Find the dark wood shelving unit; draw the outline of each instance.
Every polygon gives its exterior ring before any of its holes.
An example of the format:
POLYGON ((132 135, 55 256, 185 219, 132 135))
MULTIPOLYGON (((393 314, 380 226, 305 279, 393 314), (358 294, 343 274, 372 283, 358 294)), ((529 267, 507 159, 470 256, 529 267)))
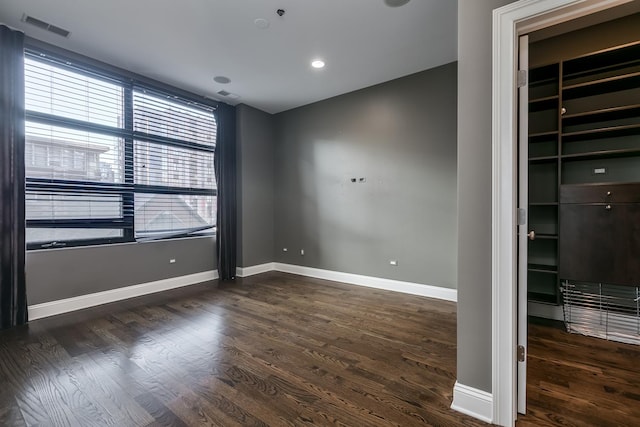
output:
POLYGON ((618 181, 640 181, 640 173, 628 172, 634 169, 640 170, 640 41, 610 48, 534 68, 529 71, 529 192, 531 199, 529 203, 529 223, 540 231, 529 245, 529 300, 552 304, 561 304, 558 268, 562 254, 559 250, 562 237, 559 196, 564 183, 579 184, 618 181), (596 168, 607 172, 596 174, 596 168))

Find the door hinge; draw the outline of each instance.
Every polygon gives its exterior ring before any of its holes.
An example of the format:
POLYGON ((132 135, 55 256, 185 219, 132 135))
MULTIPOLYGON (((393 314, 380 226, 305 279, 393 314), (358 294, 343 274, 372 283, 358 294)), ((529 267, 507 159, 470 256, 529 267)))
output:
POLYGON ((517 87, 519 88, 524 87, 527 83, 527 70, 518 70, 517 75, 517 87))
POLYGON ((526 225, 527 221, 527 213, 526 209, 522 208, 518 208, 517 211, 517 225, 526 225))
POLYGON ((525 347, 521 345, 518 345, 517 350, 517 356, 518 362, 524 362, 526 357, 525 354, 525 347))

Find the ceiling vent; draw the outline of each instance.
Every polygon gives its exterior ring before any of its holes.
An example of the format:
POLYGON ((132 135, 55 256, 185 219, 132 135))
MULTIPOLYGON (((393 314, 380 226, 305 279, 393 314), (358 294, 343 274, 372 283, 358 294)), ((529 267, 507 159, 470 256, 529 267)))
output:
POLYGON ((70 31, 64 29, 33 17, 25 14, 23 14, 22 21, 42 29, 53 33, 63 37, 68 38, 70 34, 70 31))
POLYGON ((217 94, 223 97, 227 98, 231 100, 235 100, 240 98, 240 96, 236 94, 232 93, 229 92, 224 90, 221 90, 217 92, 217 94))

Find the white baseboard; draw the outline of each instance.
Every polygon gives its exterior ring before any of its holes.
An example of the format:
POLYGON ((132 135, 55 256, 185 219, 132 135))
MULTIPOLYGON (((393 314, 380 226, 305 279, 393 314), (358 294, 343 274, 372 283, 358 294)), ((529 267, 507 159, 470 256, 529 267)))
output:
POLYGON ((562 306, 549 304, 532 302, 528 302, 527 306, 527 315, 537 317, 555 320, 560 321, 564 321, 564 314, 562 306))
POLYGON ((28 309, 29 320, 35 320, 51 316, 122 300, 199 283, 214 280, 218 278, 218 270, 211 270, 203 272, 145 283, 111 290, 64 299, 29 306, 28 309))
POLYGON ((493 420, 493 397, 491 393, 480 390, 461 384, 456 381, 453 392, 453 401, 451 407, 454 410, 484 421, 491 424, 493 420))
POLYGON ((272 263, 267 263, 259 265, 252 266, 246 267, 238 267, 236 270, 236 275, 239 277, 247 277, 267 272, 274 271, 275 269, 275 263, 271 262, 272 263))
MULTIPOLYGON (((217 270, 209 271, 155 281, 111 290, 28 306, 29 319, 34 320, 122 300, 190 285, 217 279, 219 274, 217 270)), ((280 263, 266 263, 260 265, 237 268, 236 273, 238 277, 246 277, 272 271, 277 271, 374 288, 387 290, 451 301, 455 302, 457 298, 457 291, 453 289, 367 276, 353 274, 280 263)))
POLYGON ((295 265, 279 263, 274 263, 274 269, 277 271, 340 282, 356 285, 393 291, 450 301, 457 302, 457 290, 422 284, 407 282, 375 277, 319 269, 295 265))

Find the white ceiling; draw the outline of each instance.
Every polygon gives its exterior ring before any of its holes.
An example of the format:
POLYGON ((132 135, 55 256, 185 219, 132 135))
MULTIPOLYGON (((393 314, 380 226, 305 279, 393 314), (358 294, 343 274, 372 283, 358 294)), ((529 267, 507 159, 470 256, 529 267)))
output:
POLYGON ((147 76, 201 95, 234 103, 244 103, 271 113, 282 111, 383 82, 454 61, 457 57, 457 0, 413 0, 404 6, 395 8, 386 6, 384 0, 52 0, 0 0, 0 22, 22 30, 29 36, 147 76), (20 21, 24 13, 70 31, 67 39, 20 21), (311 69, 310 62, 315 57, 322 57, 328 65, 322 70, 311 69), (234 101, 218 96, 219 89, 241 96, 234 101), (258 17, 270 21, 268 29, 260 29, 253 23, 258 17), (231 84, 222 85, 212 80, 217 75, 229 76, 231 84), (286 9, 282 18, 275 13, 278 8, 286 9))

